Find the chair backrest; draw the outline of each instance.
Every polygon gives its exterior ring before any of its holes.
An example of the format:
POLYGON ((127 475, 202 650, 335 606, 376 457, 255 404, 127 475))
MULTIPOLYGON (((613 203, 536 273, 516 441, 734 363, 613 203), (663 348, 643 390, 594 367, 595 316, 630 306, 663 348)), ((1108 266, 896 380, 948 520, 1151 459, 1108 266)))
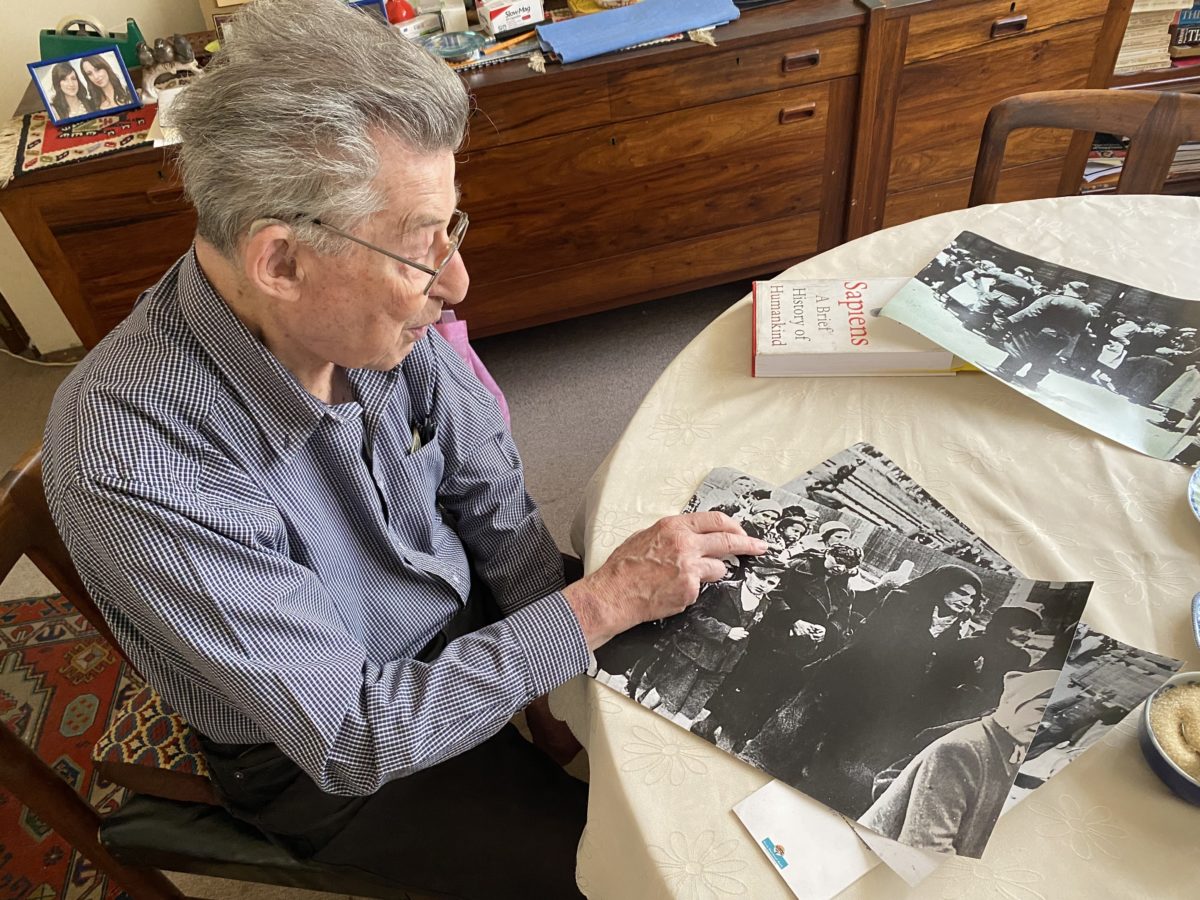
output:
MULTIPOLYGON (((155 900, 183 900, 180 892, 161 872, 117 861, 98 840, 99 815, 61 778, 57 775, 8 727, 0 722, 0 784, 134 896, 155 900)), ((27 453, 0 482, 0 581, 8 574, 23 555, 28 556, 118 653, 120 648, 84 588, 50 516, 43 491, 41 475, 41 447, 27 453)))
POLYGON ((58 533, 49 511, 42 486, 42 450, 40 445, 27 453, 0 481, 0 581, 8 574, 22 556, 27 556, 87 620, 118 654, 124 655, 106 623, 88 594, 58 533))
POLYGON ((1014 130, 1034 127, 1059 128, 1085 132, 1106 132, 1130 138, 1130 145, 1116 189, 1118 193, 1155 193, 1161 190, 1177 150, 1183 142, 1200 139, 1200 95, 1152 91, 1105 90, 1096 89, 1035 92, 1010 97, 992 108, 985 124, 969 202, 971 206, 994 202, 1008 136, 1014 130))

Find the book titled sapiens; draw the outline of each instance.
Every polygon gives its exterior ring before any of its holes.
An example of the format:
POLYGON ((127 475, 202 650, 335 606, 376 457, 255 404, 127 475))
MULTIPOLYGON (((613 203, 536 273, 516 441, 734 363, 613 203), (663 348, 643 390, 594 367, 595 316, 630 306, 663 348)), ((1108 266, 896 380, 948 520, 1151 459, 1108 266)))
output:
POLYGON ((753 285, 753 311, 752 374, 757 377, 871 375, 954 374, 955 359, 952 353, 907 327, 878 316, 878 310, 911 279, 902 277, 756 281, 753 285))

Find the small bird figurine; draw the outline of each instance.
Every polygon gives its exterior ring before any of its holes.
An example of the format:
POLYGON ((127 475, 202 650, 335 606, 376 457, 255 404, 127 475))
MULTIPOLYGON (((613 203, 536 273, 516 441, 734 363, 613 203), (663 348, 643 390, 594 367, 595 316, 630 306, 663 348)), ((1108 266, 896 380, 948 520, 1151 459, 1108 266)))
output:
POLYGON ((182 34, 174 34, 171 39, 156 38, 152 49, 143 41, 136 46, 138 58, 142 68, 142 93, 146 102, 154 102, 158 101, 157 81, 164 76, 176 77, 187 72, 197 76, 202 73, 191 45, 182 34))
POLYGON ((196 58, 194 51, 190 43, 184 35, 177 33, 172 36, 172 45, 176 61, 183 65, 194 62, 196 58))
POLYGON ((139 41, 136 46, 136 52, 140 66, 144 69, 151 67, 155 64, 154 56, 151 50, 145 41, 139 41))
POLYGON ((166 39, 160 37, 155 40, 153 53, 155 62, 160 65, 165 65, 175 61, 175 54, 173 49, 166 39))

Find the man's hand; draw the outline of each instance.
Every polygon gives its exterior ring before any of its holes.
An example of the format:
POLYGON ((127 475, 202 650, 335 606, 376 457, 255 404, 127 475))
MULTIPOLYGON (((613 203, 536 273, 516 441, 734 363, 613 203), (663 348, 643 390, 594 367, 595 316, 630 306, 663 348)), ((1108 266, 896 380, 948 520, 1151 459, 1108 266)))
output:
POLYGON ((819 625, 800 619, 795 622, 792 627, 792 634, 798 637, 808 637, 816 643, 823 641, 826 634, 826 630, 824 626, 819 625))
POLYGON ((749 633, 747 629, 739 626, 733 626, 728 633, 728 638, 733 641, 736 642, 743 640, 747 637, 749 633))
POLYGON ((702 583, 719 581, 727 573, 722 557, 737 555, 759 555, 767 551, 766 542, 747 536, 737 522, 722 513, 712 511, 667 517, 624 541, 597 571, 564 589, 564 594, 576 614, 590 649, 594 650, 619 633, 640 623, 675 615, 696 601, 702 583))

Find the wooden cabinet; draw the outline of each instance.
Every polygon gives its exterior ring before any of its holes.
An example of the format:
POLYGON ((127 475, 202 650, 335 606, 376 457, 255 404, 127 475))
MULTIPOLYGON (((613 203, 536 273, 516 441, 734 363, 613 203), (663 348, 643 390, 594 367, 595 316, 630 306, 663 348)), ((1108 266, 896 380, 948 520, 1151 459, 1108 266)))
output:
MULTIPOLYGON (((872 0, 790 0, 746 14, 717 32, 718 47, 685 42, 651 47, 533 73, 520 62, 490 67, 465 75, 476 106, 459 164, 462 202, 473 222, 463 253, 473 279, 464 314, 475 335, 486 335, 780 270, 800 259, 871 230, 966 204, 984 116, 993 103, 1018 92, 1106 83, 1131 0, 872 0)), ((135 300, 188 247, 195 221, 174 177, 171 152, 145 148, 18 178, 0 193, 0 208, 85 344, 91 346, 125 315, 135 300)), ((1001 196, 1011 199, 1059 193, 1063 161, 1084 161, 1065 135, 1031 131, 1013 139, 1001 196)))
MULTIPOLYGON (((860 108, 852 210, 848 224, 848 237, 966 205, 983 126, 990 108, 1002 99, 1025 92, 1103 86, 1110 74, 1128 14, 1129 0, 934 0, 873 6, 862 78, 873 86, 860 108)), ((1006 200, 1055 195, 1062 184, 1078 185, 1086 154, 1086 142, 1063 131, 1032 129, 1015 133, 1006 154, 1001 190, 1006 200)))

